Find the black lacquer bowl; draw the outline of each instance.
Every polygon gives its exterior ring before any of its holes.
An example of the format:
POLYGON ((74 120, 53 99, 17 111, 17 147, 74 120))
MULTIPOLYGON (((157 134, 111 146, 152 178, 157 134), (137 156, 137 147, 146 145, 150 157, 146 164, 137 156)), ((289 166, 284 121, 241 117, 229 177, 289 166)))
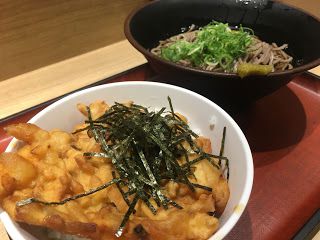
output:
POLYGON ((161 77, 157 80, 185 87, 204 95, 227 109, 236 107, 240 104, 251 102, 271 93, 287 83, 299 74, 320 64, 320 20, 300 10, 277 2, 265 0, 167 0, 157 0, 149 3, 133 11, 127 18, 125 25, 125 34, 130 43, 146 57, 152 67, 161 77), (263 76, 250 76, 242 79, 235 74, 227 73, 210 72, 183 66, 164 60, 148 51, 158 45, 159 41, 179 33, 184 29, 192 24, 202 27, 213 20, 229 23, 230 26, 243 26, 252 28, 259 38, 269 43, 274 42, 278 44, 289 43, 287 52, 294 57, 294 68, 290 70, 280 71, 263 76))

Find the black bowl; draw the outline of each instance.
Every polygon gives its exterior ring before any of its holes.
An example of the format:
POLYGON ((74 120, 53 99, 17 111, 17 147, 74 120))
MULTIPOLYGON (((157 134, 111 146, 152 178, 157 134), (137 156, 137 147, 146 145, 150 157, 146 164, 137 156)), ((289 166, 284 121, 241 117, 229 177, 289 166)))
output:
POLYGON ((320 21, 304 12, 295 8, 277 2, 264 0, 159 0, 149 3, 133 11, 127 18, 125 24, 125 34, 130 43, 146 57, 153 69, 161 75, 161 81, 185 87, 195 91, 213 100, 217 103, 227 108, 231 108, 239 104, 251 102, 271 93, 287 83, 297 75, 320 64, 320 21), (187 67, 166 61, 148 51, 158 45, 159 41, 180 33, 184 29, 192 24, 203 26, 214 20, 229 23, 230 26, 244 26, 252 28, 257 36, 267 42, 275 42, 279 44, 288 43, 289 47, 287 52, 294 57, 294 68, 290 70, 279 71, 263 76, 251 76, 241 79, 237 74, 212 72, 187 67))

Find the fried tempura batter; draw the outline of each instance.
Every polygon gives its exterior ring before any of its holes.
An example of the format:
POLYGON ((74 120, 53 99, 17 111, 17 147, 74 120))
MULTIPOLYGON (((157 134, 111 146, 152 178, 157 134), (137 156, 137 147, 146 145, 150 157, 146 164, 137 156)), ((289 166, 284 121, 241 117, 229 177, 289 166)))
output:
MULTIPOLYGON (((83 152, 100 152, 100 147, 93 138, 89 138, 86 131, 71 134, 58 130, 46 131, 32 124, 22 123, 8 126, 6 130, 8 134, 26 143, 15 153, 4 153, 0 155, 0 199, 2 208, 16 221, 49 228, 65 233, 81 236, 96 240, 124 239, 173 240, 196 240, 207 239, 218 229, 218 219, 208 213, 222 213, 229 198, 229 190, 227 182, 223 177, 220 171, 207 161, 201 161, 193 165, 196 182, 212 188, 212 193, 198 188, 194 193, 185 185, 172 182, 165 183, 163 190, 169 197, 183 207, 182 210, 172 207, 167 210, 159 208, 155 216, 144 203, 139 201, 137 205, 135 214, 131 216, 123 234, 120 238, 115 238, 115 233, 128 207, 117 187, 113 185, 94 194, 56 206, 50 206, 34 203, 17 208, 16 203, 21 200, 33 197, 46 201, 58 201, 101 185, 113 179, 112 173, 113 167, 110 161, 96 157, 87 158, 83 157, 83 152)), ((102 115, 109 106, 103 102, 99 101, 89 105, 94 119, 102 115)), ((201 137, 197 139, 197 144, 206 152, 211 152, 211 140, 201 137)), ((86 115, 85 105, 79 104, 78 109, 86 115)), ((75 129, 83 128, 85 124, 79 124, 75 129)), ((197 158, 196 154, 192 154, 189 159, 197 158)), ((150 201, 155 206, 156 202, 150 201)))

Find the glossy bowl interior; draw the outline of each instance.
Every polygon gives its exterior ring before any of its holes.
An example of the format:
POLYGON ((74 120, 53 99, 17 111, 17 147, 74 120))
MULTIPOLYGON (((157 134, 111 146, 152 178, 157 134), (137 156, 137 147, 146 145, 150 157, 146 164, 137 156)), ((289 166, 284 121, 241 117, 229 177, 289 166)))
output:
POLYGON ((128 17, 125 24, 125 34, 130 43, 145 56, 153 68, 163 76, 159 80, 188 88, 200 93, 228 109, 238 103, 252 101, 271 93, 280 87, 286 84, 295 76, 320 64, 320 24, 319 20, 298 9, 273 1, 263 0, 250 1, 246 0, 158 0, 147 4, 133 11, 128 17), (229 23, 230 26, 245 26, 253 29, 256 35, 266 42, 281 44, 288 43, 289 47, 286 51, 294 57, 294 69, 271 73, 266 76, 251 76, 241 80, 236 74, 211 72, 186 67, 166 61, 152 54, 149 50, 158 45, 159 40, 163 40, 182 31, 192 24, 203 26, 213 20, 229 23))
MULTIPOLYGON (((102 99, 111 104, 115 101, 121 102, 132 100, 136 103, 152 107, 150 108, 159 109, 164 106, 168 108, 167 95, 171 97, 175 111, 179 112, 186 116, 190 123, 191 127, 194 131, 210 138, 212 142, 213 152, 218 154, 221 140, 223 126, 227 127, 225 147, 225 154, 230 160, 230 176, 229 183, 231 195, 226 208, 220 219, 221 223, 219 230, 209 239, 222 239, 233 227, 240 217, 247 204, 251 191, 253 180, 253 164, 251 152, 246 138, 237 124, 227 113, 214 103, 203 96, 182 88, 162 83, 144 82, 126 82, 122 83, 114 83, 91 88, 75 93, 64 98, 44 109, 29 121, 47 130, 58 128, 68 131, 72 131, 74 125, 84 120, 83 116, 76 110, 76 103, 83 103, 88 104, 98 99, 102 99), (214 129, 209 127, 214 122, 214 129), (58 118, 55 116, 62 116, 58 118)), ((19 240, 26 240, 45 239, 45 236, 39 234, 34 231, 24 231, 19 224, 14 223, 6 213, 2 212, 0 217, 12 239, 19 240)), ((8 147, 6 151, 16 151, 20 143, 14 139, 8 147)))

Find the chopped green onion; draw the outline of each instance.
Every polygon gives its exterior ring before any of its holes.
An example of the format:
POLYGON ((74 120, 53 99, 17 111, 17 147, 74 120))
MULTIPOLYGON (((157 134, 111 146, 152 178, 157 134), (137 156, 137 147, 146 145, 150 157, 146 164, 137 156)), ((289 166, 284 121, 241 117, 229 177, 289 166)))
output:
POLYGON ((201 28, 200 28, 194 41, 189 43, 185 40, 180 40, 168 46, 161 49, 161 56, 165 59, 173 62, 177 62, 181 60, 186 60, 196 67, 201 67, 205 65, 219 65, 223 70, 232 71, 234 66, 234 62, 239 58, 245 55, 250 44, 251 44, 253 32, 251 29, 241 27, 236 30, 231 30, 228 24, 220 23, 215 21, 201 28))

